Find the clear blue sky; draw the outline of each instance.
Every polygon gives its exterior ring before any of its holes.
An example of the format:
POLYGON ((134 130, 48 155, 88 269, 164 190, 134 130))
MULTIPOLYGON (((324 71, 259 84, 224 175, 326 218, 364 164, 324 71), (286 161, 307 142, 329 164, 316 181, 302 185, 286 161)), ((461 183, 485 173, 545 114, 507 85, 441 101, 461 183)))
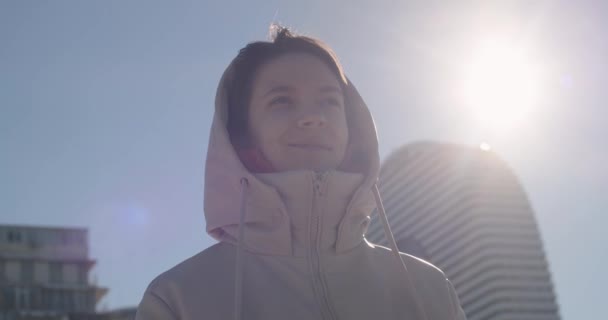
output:
POLYGON ((603 318, 607 280, 604 274, 607 263, 608 185, 607 106, 608 6, 602 2, 544 1, 509 1, 509 5, 470 1, 436 3, 404 1, 242 1, 190 2, 120 1, 1 1, 0 9, 0 223, 89 227, 92 257, 99 261, 94 271, 99 284, 111 289, 103 304, 112 309, 137 304, 148 282, 161 272, 212 244, 204 229, 203 204, 203 169, 216 84, 225 66, 247 42, 265 39, 270 21, 278 21, 331 44, 377 119, 382 157, 401 145, 416 140, 439 140, 474 145, 486 140, 511 165, 525 186, 537 215, 564 320, 603 318), (476 124, 460 99, 458 89, 463 77, 458 70, 466 68, 479 40, 506 36, 528 50, 534 64, 543 71, 542 88, 535 111, 522 126, 499 135, 476 124))

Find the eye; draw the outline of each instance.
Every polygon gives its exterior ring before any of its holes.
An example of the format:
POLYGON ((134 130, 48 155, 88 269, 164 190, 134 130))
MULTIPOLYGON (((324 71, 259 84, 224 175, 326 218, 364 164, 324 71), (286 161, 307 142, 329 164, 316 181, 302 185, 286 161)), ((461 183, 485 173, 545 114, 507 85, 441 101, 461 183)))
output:
POLYGON ((269 106, 273 107, 276 106, 288 106, 292 105, 293 102, 291 98, 287 96, 279 96, 273 99, 269 102, 269 106))
POLYGON ((338 99, 334 97, 329 97, 323 100, 323 104, 326 106, 331 106, 340 107, 341 105, 341 101, 338 99))

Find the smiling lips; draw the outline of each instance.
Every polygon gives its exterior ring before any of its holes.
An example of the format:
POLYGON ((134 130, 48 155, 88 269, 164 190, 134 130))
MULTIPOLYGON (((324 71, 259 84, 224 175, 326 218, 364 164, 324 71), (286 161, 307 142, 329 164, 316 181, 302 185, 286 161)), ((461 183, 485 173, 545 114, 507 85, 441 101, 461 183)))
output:
POLYGON ((313 143, 295 143, 291 144, 287 144, 291 147, 302 149, 310 151, 331 151, 332 149, 331 147, 326 145, 313 143))

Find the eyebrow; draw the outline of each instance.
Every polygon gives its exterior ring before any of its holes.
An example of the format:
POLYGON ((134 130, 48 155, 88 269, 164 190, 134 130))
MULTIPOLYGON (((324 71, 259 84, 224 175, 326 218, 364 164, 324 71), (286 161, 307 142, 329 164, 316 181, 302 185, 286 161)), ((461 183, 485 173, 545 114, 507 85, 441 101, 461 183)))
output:
POLYGON ((342 89, 338 87, 331 85, 328 85, 321 87, 320 90, 322 93, 328 93, 333 92, 342 94, 342 89))
POLYGON ((292 88, 288 86, 284 85, 280 85, 280 86, 273 87, 273 88, 263 95, 263 97, 266 97, 272 94, 277 93, 289 92, 292 88))
MULTIPOLYGON (((293 87, 292 87, 285 85, 282 85, 274 87, 264 94, 263 97, 266 97, 272 94, 279 93, 284 93, 293 90, 293 87)), ((322 86, 319 90, 320 92, 325 93, 331 93, 333 92, 342 94, 342 92, 341 88, 331 85, 325 85, 327 86, 322 86)))

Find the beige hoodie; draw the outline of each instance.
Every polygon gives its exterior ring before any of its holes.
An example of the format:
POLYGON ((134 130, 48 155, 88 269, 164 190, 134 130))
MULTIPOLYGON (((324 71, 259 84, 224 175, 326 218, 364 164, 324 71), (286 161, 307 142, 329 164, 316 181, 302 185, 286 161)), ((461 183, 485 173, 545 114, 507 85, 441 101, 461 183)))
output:
POLYGON ((215 113, 210 135, 205 174, 205 214, 208 233, 219 242, 160 275, 150 283, 138 308, 136 320, 182 319, 329 319, 352 320, 361 319, 464 320, 465 316, 452 286, 441 271, 427 262, 403 253, 399 255, 383 211, 375 183, 378 175, 379 157, 375 126, 366 106, 350 81, 345 92, 350 134, 350 160, 363 169, 361 173, 297 171, 261 174, 254 174, 245 169, 231 145, 226 128, 227 119, 226 84, 233 74, 230 65, 222 77, 217 92, 215 113), (363 237, 377 203, 392 250, 369 243, 363 237))

